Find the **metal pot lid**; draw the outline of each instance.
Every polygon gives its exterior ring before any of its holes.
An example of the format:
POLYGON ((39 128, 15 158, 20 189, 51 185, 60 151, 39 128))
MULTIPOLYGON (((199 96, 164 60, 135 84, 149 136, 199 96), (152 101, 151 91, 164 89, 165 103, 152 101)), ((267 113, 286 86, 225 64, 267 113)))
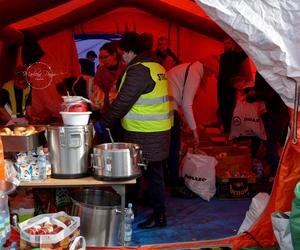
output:
POLYGON ((5 194, 7 195, 15 191, 16 187, 14 184, 8 181, 2 180, 0 180, 0 195, 5 195, 5 194))

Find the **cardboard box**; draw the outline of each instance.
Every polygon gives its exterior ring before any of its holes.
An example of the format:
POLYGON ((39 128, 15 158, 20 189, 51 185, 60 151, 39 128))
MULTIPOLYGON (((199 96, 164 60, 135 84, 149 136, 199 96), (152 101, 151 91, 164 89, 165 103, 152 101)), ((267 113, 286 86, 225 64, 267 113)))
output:
POLYGON ((250 198, 256 195, 256 177, 254 176, 249 176, 247 177, 217 177, 216 181, 217 191, 217 197, 220 199, 239 199, 250 198))
POLYGON ((219 163, 216 166, 216 176, 226 176, 226 173, 230 172, 234 177, 238 173, 246 173, 251 172, 251 158, 250 151, 249 147, 243 146, 218 146, 214 146, 206 147, 200 147, 200 150, 204 151, 207 155, 215 157, 219 163))

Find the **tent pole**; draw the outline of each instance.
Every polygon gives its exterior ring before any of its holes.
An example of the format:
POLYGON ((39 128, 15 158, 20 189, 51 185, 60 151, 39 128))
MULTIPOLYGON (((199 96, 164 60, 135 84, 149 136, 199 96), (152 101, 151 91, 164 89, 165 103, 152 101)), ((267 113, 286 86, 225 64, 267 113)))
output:
POLYGON ((294 108, 294 114, 293 121, 294 119, 293 130, 293 135, 292 142, 293 144, 297 144, 298 139, 297 136, 297 128, 298 110, 299 101, 300 89, 300 77, 296 77, 294 78, 295 82, 295 91, 294 108))

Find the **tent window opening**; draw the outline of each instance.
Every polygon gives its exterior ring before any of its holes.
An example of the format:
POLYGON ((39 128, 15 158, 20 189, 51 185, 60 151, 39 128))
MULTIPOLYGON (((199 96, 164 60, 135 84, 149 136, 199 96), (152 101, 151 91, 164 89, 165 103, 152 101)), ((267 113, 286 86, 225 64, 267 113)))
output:
POLYGON ((102 62, 99 61, 99 49, 106 43, 110 42, 114 40, 120 40, 121 38, 121 34, 74 34, 74 38, 77 50, 79 61, 80 59, 81 69, 81 73, 93 76, 97 70, 98 65, 102 62), (93 62, 89 62, 87 59, 88 52, 91 52, 91 51, 95 52, 96 56, 93 62))

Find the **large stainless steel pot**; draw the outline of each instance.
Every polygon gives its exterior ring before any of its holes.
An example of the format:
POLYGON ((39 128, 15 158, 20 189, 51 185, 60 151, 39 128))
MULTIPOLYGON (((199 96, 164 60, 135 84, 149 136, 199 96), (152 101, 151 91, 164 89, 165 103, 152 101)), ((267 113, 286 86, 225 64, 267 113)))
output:
POLYGON ((80 217, 80 231, 81 235, 85 237, 88 246, 93 247, 116 246, 118 245, 118 234, 121 222, 121 215, 120 211, 121 203, 121 199, 119 195, 115 193, 109 191, 85 189, 75 193, 71 197, 73 204, 71 214, 80 217))
POLYGON ((88 174, 89 158, 92 148, 93 125, 89 124, 84 126, 48 126, 48 140, 50 156, 51 168, 51 174, 53 178, 78 178, 86 176, 88 174))
POLYGON ((93 158, 94 178, 101 180, 128 180, 137 178, 141 175, 141 171, 140 167, 141 163, 141 153, 140 146, 136 144, 130 143, 104 143, 106 144, 95 145, 93 151, 94 151, 93 158))

